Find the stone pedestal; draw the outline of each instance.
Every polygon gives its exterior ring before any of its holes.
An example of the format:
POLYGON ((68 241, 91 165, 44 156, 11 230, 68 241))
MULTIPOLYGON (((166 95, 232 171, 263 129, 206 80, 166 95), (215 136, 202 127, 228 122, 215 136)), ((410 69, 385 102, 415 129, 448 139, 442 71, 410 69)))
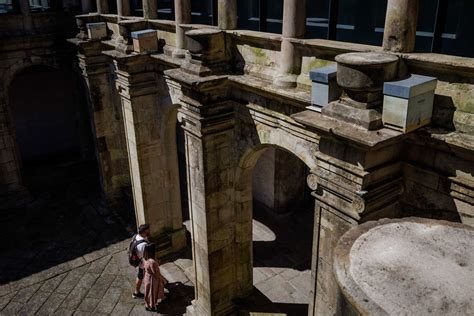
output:
POLYGON ((186 53, 186 59, 181 68, 188 73, 199 76, 208 76, 212 74, 219 74, 224 72, 228 68, 228 64, 225 61, 225 51, 224 34, 222 31, 214 29, 199 29, 186 32, 186 45, 188 49, 186 53))
POLYGON ((381 112, 381 108, 383 97, 382 88, 385 81, 393 80, 397 77, 398 71, 398 59, 395 55, 376 53, 349 53, 336 56, 337 66, 337 82, 339 86, 343 88, 343 93, 339 101, 332 102, 321 110, 323 115, 331 117, 357 125, 369 130, 374 130, 382 127, 381 112))

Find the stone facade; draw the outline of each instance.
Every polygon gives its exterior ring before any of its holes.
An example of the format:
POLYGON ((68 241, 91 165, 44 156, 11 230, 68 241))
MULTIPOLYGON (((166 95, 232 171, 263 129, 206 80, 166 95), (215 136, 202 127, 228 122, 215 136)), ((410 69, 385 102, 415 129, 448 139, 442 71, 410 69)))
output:
MULTIPOLYGON (((185 133, 186 168, 195 279, 195 299, 187 311, 189 315, 228 315, 239 311, 235 299, 248 295, 252 288, 252 171, 267 147, 282 149, 300 159, 310 171, 306 182, 312 192, 315 213, 311 285, 313 299, 309 304, 309 315, 337 314, 341 307, 341 296, 333 274, 333 252, 339 238, 349 229, 369 220, 402 217, 411 215, 456 221, 474 226, 474 119, 474 110, 471 99, 474 89, 474 63, 469 58, 413 53, 413 34, 397 37, 392 34, 383 46, 397 63, 397 75, 415 73, 438 78, 432 125, 407 134, 377 125, 369 130, 353 122, 305 109, 311 102, 309 70, 333 64, 337 55, 350 52, 383 52, 382 47, 303 38, 298 22, 304 19, 304 10, 293 1, 285 0, 283 36, 235 29, 235 1, 219 1, 219 28, 188 24, 190 20, 190 1, 175 0, 177 23, 153 19, 153 14, 143 13, 148 19, 108 14, 101 0, 97 5, 101 12, 76 16, 80 33, 70 41, 78 50, 79 63, 90 97, 103 189, 107 196, 113 196, 131 180, 137 223, 150 222, 162 255, 185 247, 180 203, 179 182, 175 135, 176 128, 183 128, 185 133), (159 52, 142 54, 132 52, 131 31, 155 28, 160 46, 159 52), (109 37, 101 41, 88 39, 85 24, 106 21, 109 37)), ((2 150, 2 183, 7 189, 20 182, 13 151, 2 150)), ((399 2, 405 11, 416 10, 415 1, 390 1, 389 21, 402 21, 393 7, 399 2)), ((2 138, 12 147, 11 131, 3 123, 2 138)), ((389 32, 403 31, 393 27, 389 32)))

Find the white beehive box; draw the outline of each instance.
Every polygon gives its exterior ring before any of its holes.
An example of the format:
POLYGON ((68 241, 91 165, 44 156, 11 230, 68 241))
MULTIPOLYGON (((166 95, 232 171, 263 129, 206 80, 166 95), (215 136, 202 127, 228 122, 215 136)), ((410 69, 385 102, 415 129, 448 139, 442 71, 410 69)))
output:
POLYGON ((97 22, 99 23, 90 23, 86 24, 86 25, 88 32, 88 37, 92 40, 100 40, 106 38, 107 38, 107 32, 106 23, 102 22, 97 22))
POLYGON ((329 103, 336 100, 340 97, 341 93, 341 89, 337 86, 337 64, 315 69, 311 71, 309 75, 312 82, 312 89, 311 106, 307 107, 308 109, 316 111, 321 113, 321 108, 325 106, 329 103))
POLYGON ((143 30, 130 33, 133 40, 133 47, 135 52, 142 54, 153 52, 156 52, 158 49, 158 44, 157 31, 152 29, 143 30))
POLYGON ((429 77, 418 75, 412 75, 408 78, 401 81, 385 82, 383 91, 384 95, 382 119, 384 126, 407 133, 430 123, 433 109, 434 93, 437 83, 437 78, 429 77))

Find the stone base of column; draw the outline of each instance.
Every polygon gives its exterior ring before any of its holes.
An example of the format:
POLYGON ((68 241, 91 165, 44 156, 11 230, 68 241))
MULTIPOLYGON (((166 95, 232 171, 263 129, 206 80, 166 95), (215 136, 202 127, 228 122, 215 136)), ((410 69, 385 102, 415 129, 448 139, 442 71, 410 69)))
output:
POLYGON ((185 226, 179 229, 171 232, 167 232, 162 234, 158 236, 152 236, 151 239, 152 242, 156 243, 156 257, 162 257, 167 255, 181 250, 186 247, 186 231, 185 226))
POLYGON ((284 75, 280 75, 275 78, 273 82, 273 84, 275 87, 282 88, 295 88, 297 85, 297 75, 293 74, 286 74, 284 75))
POLYGON ((237 307, 238 306, 233 305, 224 310, 214 311, 208 311, 203 308, 199 306, 197 300, 192 300, 191 305, 187 306, 185 315, 189 316, 193 316, 214 315, 222 315, 231 316, 235 315, 235 316, 239 315, 239 311, 237 307))
POLYGON ((361 109, 346 105, 338 101, 335 101, 330 103, 326 106, 322 108, 321 113, 326 116, 331 117, 353 124, 360 126, 369 130, 376 130, 382 128, 382 116, 380 112, 374 109, 361 109))

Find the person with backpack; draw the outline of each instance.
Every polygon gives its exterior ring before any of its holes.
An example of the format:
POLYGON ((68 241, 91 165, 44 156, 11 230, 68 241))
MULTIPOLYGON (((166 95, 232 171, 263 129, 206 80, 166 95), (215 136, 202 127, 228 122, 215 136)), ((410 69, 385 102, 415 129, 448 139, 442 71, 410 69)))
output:
POLYGON ((147 224, 141 224, 138 229, 138 234, 134 235, 130 243, 128 252, 129 258, 129 263, 133 266, 137 268, 137 276, 135 285, 135 289, 132 295, 133 298, 144 298, 144 294, 140 291, 142 283, 144 276, 144 268, 142 259, 146 245, 149 243, 148 238, 150 234, 150 226, 147 224))

